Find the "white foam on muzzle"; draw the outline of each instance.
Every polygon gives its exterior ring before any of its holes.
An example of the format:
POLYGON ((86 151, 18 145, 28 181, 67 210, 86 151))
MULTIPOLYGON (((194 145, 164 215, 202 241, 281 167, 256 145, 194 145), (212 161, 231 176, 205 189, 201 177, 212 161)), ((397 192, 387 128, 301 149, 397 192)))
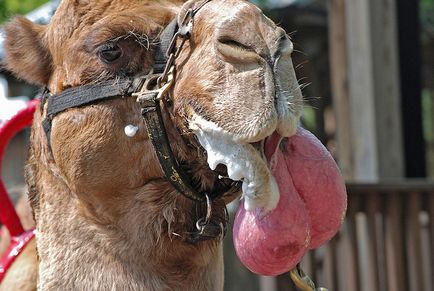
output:
POLYGON ((196 114, 195 113, 189 123, 189 127, 197 137, 199 142, 206 151, 208 164, 211 170, 215 170, 218 164, 226 165, 229 178, 235 181, 242 181, 242 197, 244 200, 244 206, 247 211, 251 211, 257 208, 263 208, 264 212, 268 212, 276 207, 280 196, 277 184, 274 178, 268 168, 266 162, 261 156, 259 152, 250 144, 242 144, 234 142, 231 134, 226 131, 214 123, 206 120, 196 114))

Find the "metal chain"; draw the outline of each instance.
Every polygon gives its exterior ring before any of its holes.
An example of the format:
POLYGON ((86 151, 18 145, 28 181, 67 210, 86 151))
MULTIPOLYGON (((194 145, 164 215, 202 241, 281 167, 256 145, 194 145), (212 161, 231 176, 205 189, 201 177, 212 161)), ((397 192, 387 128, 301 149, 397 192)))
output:
POLYGON ((171 71, 175 61, 179 56, 186 41, 191 37, 193 26, 193 19, 196 14, 203 6, 212 0, 204 0, 198 7, 194 9, 192 8, 188 9, 181 22, 178 30, 173 37, 166 52, 165 53, 168 60, 165 67, 163 72, 157 81, 158 87, 162 88, 167 81, 168 77, 169 71, 171 71), (179 38, 181 42, 177 48, 176 44, 179 38))

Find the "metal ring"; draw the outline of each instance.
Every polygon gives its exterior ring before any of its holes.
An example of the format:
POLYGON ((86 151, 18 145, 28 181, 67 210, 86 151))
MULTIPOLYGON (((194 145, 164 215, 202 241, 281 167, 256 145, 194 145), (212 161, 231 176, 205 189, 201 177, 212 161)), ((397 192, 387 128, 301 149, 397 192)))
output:
POLYGON ((206 198, 207 210, 206 216, 201 218, 197 220, 196 225, 196 227, 200 232, 203 227, 204 226, 208 224, 211 218, 212 212, 212 201, 208 194, 206 193, 204 193, 206 198))
POLYGON ((185 14, 181 22, 181 25, 185 25, 185 23, 188 17, 193 17, 195 13, 192 8, 189 8, 185 14))
POLYGON ((211 199, 207 193, 205 193, 206 200, 207 206, 206 222, 208 223, 211 218, 212 212, 211 214, 212 210, 212 203, 211 199))
POLYGON ((206 225, 205 218, 201 217, 203 218, 198 219, 196 223, 196 227, 198 231, 201 231, 204 226, 206 225))

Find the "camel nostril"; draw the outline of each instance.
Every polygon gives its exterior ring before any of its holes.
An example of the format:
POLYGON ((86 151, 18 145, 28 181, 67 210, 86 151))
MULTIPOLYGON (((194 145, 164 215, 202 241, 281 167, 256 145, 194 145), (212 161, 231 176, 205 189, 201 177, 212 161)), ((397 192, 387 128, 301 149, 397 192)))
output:
POLYGON ((222 44, 227 45, 232 47, 254 52, 254 49, 248 45, 246 45, 238 41, 228 38, 223 38, 218 40, 218 42, 222 44))
POLYGON ((282 55, 287 54, 291 55, 293 51, 293 44, 289 38, 285 35, 278 40, 277 51, 278 53, 282 55))

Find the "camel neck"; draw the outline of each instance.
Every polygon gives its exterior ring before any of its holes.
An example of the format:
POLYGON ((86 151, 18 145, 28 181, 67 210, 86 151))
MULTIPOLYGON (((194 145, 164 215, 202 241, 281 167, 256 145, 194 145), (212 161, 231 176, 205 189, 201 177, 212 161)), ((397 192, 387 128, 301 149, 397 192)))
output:
POLYGON ((37 243, 40 260, 39 273, 39 290, 181 290, 222 290, 223 275, 222 248, 221 242, 207 241, 193 245, 186 243, 176 235, 179 227, 175 219, 186 220, 180 213, 188 213, 192 210, 183 211, 182 206, 174 207, 166 200, 166 206, 160 205, 161 201, 150 202, 147 198, 156 193, 147 193, 146 189, 125 196, 135 202, 128 205, 129 211, 120 210, 117 220, 109 223, 111 216, 95 219, 92 215, 99 213, 98 209, 89 209, 78 199, 85 194, 70 193, 66 186, 56 183, 51 186, 46 184, 44 193, 39 202, 39 208, 36 214, 37 226, 37 243))

